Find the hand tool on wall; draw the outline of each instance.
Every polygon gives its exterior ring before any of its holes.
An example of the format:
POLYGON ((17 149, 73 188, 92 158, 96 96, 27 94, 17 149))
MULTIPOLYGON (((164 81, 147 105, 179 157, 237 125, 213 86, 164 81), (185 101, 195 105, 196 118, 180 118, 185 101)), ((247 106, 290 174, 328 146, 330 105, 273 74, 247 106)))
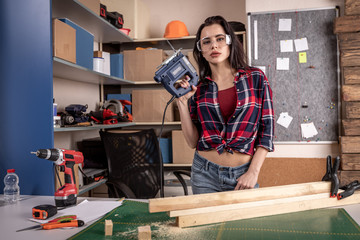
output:
POLYGON ((63 219, 59 221, 50 222, 42 224, 36 225, 22 229, 15 231, 17 232, 35 229, 41 229, 48 230, 60 228, 73 227, 80 227, 84 225, 84 221, 80 220, 72 219, 63 219))
POLYGON ((337 196, 338 200, 339 200, 343 199, 352 195, 355 191, 360 189, 360 184, 358 180, 356 180, 346 185, 339 188, 344 190, 344 192, 338 194, 337 196))
POLYGON ((73 205, 75 205, 77 200, 77 194, 78 194, 76 185, 74 167, 75 164, 83 164, 84 160, 83 154, 80 152, 72 150, 61 149, 59 148, 52 149, 40 149, 35 152, 30 152, 40 158, 46 159, 52 161, 57 165, 60 166, 60 171, 65 173, 65 184, 58 189, 55 193, 55 205, 58 207, 63 207, 73 205))
POLYGON ((331 198, 335 198, 337 195, 337 194, 339 187, 339 179, 337 173, 339 168, 340 162, 340 158, 338 155, 335 159, 333 165, 332 162, 331 156, 328 156, 327 159, 327 165, 326 172, 323 178, 322 177, 322 181, 331 181, 331 185, 330 196, 331 198))

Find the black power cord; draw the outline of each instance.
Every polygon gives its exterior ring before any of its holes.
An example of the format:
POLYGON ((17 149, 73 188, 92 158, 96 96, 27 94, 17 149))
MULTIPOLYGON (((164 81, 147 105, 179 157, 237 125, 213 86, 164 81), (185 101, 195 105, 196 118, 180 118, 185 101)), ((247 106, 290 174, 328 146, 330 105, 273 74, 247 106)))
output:
POLYGON ((160 157, 160 161, 161 175, 160 173, 162 187, 160 189, 160 196, 163 197, 164 197, 164 186, 163 169, 163 160, 160 147, 160 141, 162 134, 164 126, 165 117, 166 111, 168 107, 173 101, 176 97, 175 96, 171 96, 173 97, 168 101, 164 110, 162 121, 161 127, 158 139, 159 145, 160 157))

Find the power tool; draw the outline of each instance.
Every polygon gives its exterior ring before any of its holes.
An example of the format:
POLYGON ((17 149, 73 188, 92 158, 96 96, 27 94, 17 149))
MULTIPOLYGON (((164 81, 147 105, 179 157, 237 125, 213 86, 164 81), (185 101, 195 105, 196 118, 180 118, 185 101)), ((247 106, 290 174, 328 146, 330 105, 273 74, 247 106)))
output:
POLYGON ((178 49, 173 55, 167 59, 160 65, 160 69, 155 72, 154 80, 157 82, 162 83, 165 88, 169 93, 178 98, 187 93, 193 89, 191 87, 186 89, 179 86, 177 82, 181 79, 185 79, 185 76, 188 76, 190 85, 197 85, 199 77, 195 69, 189 61, 186 56, 181 53, 181 49, 178 49))
POLYGON ((84 158, 82 153, 77 151, 57 148, 52 149, 40 149, 35 152, 30 152, 40 158, 46 159, 52 161, 57 165, 60 166, 60 171, 65 173, 65 184, 58 189, 57 190, 54 195, 55 197, 55 205, 58 207, 64 207, 76 204, 77 198, 77 194, 78 194, 76 185, 74 167, 75 164, 82 164, 83 167, 84 158))

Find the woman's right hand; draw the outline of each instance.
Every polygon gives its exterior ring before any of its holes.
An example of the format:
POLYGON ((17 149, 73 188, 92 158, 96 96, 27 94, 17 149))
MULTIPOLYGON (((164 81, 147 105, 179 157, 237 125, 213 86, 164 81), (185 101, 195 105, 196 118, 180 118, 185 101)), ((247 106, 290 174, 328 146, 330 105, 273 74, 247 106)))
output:
POLYGON ((186 89, 190 87, 192 88, 192 90, 186 94, 176 99, 178 106, 181 102, 181 104, 185 104, 187 107, 187 103, 190 98, 194 95, 197 89, 197 87, 193 85, 190 85, 189 81, 188 80, 187 78, 180 81, 179 84, 182 88, 186 89))

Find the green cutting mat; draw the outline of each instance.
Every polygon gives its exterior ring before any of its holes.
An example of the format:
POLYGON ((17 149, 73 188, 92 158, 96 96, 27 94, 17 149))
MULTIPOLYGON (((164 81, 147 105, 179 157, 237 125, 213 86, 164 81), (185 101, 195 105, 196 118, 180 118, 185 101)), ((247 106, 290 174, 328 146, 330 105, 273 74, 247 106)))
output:
POLYGON ((138 239, 137 234, 137 226, 151 225, 152 239, 197 239, 201 240, 222 239, 243 239, 247 240, 252 239, 274 239, 278 240, 287 239, 314 239, 318 240, 329 239, 339 239, 343 240, 350 239, 360 239, 360 227, 348 214, 344 209, 322 209, 312 210, 295 213, 286 214, 248 219, 188 228, 179 228, 175 226, 175 218, 168 217, 166 213, 148 213, 148 203, 130 201, 124 201, 123 205, 106 214, 103 218, 91 225, 69 239, 83 240, 100 239, 138 239), (111 219, 113 222, 113 236, 104 236, 104 227, 105 219, 111 219))

